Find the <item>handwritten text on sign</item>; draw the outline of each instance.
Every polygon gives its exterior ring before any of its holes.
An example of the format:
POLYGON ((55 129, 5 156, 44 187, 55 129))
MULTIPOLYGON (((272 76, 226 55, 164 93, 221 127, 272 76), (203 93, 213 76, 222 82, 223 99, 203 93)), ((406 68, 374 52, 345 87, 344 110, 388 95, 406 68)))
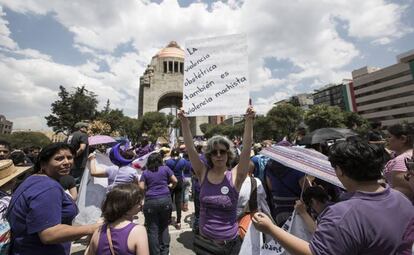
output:
POLYGON ((231 35, 219 37, 186 41, 183 94, 183 104, 185 112, 189 116, 239 115, 244 114, 247 107, 249 99, 248 78, 247 44, 245 35, 231 35))

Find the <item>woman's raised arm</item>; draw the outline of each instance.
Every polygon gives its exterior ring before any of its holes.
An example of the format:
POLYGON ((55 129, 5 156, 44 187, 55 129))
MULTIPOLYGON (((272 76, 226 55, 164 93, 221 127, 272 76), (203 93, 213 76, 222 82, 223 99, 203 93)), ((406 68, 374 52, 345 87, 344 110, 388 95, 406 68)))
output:
POLYGON ((91 153, 88 157, 89 163, 90 168, 89 166, 91 176, 96 177, 107 177, 107 173, 106 173, 105 169, 101 168, 96 166, 96 158, 95 154, 91 153))
POLYGON ((190 161, 193 169, 199 180, 201 181, 205 174, 206 168, 206 167, 200 159, 198 153, 195 148, 190 128, 190 123, 187 117, 186 117, 183 109, 182 109, 178 112, 178 116, 181 122, 182 131, 183 135, 184 141, 190 161))
POLYGON ((253 126, 255 114, 253 107, 250 104, 246 111, 245 120, 245 124, 243 138, 243 148, 240 154, 239 164, 235 168, 235 173, 233 171, 233 180, 235 175, 235 186, 239 191, 248 173, 250 157, 251 147, 253 140, 253 126))

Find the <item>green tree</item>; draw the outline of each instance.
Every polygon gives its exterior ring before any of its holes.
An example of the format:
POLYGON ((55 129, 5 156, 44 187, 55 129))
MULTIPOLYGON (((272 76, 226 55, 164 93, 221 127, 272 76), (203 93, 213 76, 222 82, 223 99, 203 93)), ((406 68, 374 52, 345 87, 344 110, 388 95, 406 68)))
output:
POLYGON ((355 130, 361 137, 366 137, 367 134, 370 129, 370 125, 368 120, 362 117, 362 116, 355 112, 343 112, 344 118, 344 124, 345 124, 347 128, 355 130))
POLYGON ((340 128, 345 127, 344 121, 345 123, 344 115, 342 111, 339 107, 335 106, 330 106, 323 104, 313 106, 310 110, 305 113, 304 120, 305 123, 308 127, 310 131, 312 131, 321 128, 325 128, 329 127, 336 128, 340 128))
POLYGON ((269 139, 269 140, 273 139, 277 138, 273 136, 275 135, 276 136, 277 135, 275 125, 272 119, 266 116, 257 116, 254 123, 254 140, 258 142, 261 141, 269 139))
POLYGON ((200 130, 204 133, 202 134, 206 134, 206 132, 207 132, 209 128, 211 128, 212 125, 208 123, 204 123, 200 125, 200 130))
POLYGON ((139 129, 143 132, 147 133, 149 138, 152 142, 156 141, 158 137, 164 137, 167 141, 168 134, 168 130, 169 126, 171 123, 171 118, 167 118, 167 117, 164 113, 158 112, 148 112, 144 114, 140 120, 140 125, 139 129))
POLYGON ((15 132, 11 134, 6 134, 0 135, 0 139, 6 140, 7 141, 11 144, 12 148, 21 149, 27 147, 36 146, 43 147, 51 143, 50 139, 44 134, 40 132, 15 132))
POLYGON ((102 113, 107 113, 111 110, 110 105, 110 101, 108 98, 105 106, 103 110, 102 109, 102 113))
POLYGON ((351 112, 345 111, 347 112, 343 112, 344 119, 344 123, 347 128, 351 129, 364 126, 369 124, 368 120, 362 117, 362 116, 355 112, 351 112))
POLYGON ((269 131, 273 133, 273 138, 280 140, 285 136, 286 136, 290 139, 293 135, 298 126, 303 120, 303 110, 299 107, 288 103, 284 103, 272 108, 267 114, 268 120, 269 122, 270 120, 271 128, 269 131))
POLYGON ((140 127, 141 124, 139 119, 132 118, 125 116, 123 121, 124 125, 123 130, 125 132, 124 135, 126 135, 129 139, 131 141, 135 143, 138 142, 138 141, 142 134, 140 127))
POLYGON ((125 122, 125 116, 122 110, 118 109, 110 109, 107 104, 107 106, 102 111, 97 114, 97 120, 99 120, 103 122, 108 124, 111 128, 111 132, 118 132, 122 135, 125 135, 125 125, 124 120, 125 122))
POLYGON ((58 132, 62 132, 67 135, 72 132, 75 124, 80 121, 88 120, 92 120, 95 118, 98 101, 97 102, 96 95, 92 92, 87 90, 84 86, 76 88, 74 92, 70 93, 62 86, 60 86, 58 96, 60 98, 51 104, 51 108, 52 114, 45 117, 48 126, 53 128, 53 131, 58 132))

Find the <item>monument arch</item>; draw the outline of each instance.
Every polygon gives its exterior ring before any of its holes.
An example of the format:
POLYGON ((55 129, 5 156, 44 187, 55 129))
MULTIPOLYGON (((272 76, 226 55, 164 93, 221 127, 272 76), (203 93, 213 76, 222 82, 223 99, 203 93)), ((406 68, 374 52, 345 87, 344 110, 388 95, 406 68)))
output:
MULTIPOLYGON (((147 67, 140 79, 138 98, 138 118, 142 117, 144 113, 152 111, 158 111, 163 108, 169 106, 177 106, 178 109, 181 105, 183 86, 184 74, 184 59, 185 53, 175 41, 171 41, 166 47, 160 50, 157 54, 153 56, 150 63, 147 67)), ((208 123, 208 117, 197 117, 191 120, 191 130, 194 135, 203 135, 199 127, 203 123, 208 123)))

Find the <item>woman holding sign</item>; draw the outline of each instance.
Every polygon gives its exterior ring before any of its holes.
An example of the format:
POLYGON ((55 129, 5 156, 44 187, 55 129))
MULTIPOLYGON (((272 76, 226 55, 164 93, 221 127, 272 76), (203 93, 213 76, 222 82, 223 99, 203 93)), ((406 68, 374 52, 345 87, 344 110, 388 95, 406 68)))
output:
POLYGON ((200 192, 200 221, 199 225, 200 231, 200 235, 195 237, 194 248, 197 254, 238 254, 241 246, 241 241, 238 235, 237 208, 238 195, 241 187, 247 175, 250 157, 250 150, 253 139, 253 123, 255 112, 251 105, 246 111, 245 120, 245 126, 243 138, 243 149, 240 155, 239 164, 232 169, 228 168, 234 156, 232 149, 232 144, 226 137, 220 136, 214 136, 208 140, 205 155, 208 165, 204 164, 200 159, 193 142, 189 121, 182 110, 178 113, 181 123, 184 141, 194 171, 201 185, 200 192))

